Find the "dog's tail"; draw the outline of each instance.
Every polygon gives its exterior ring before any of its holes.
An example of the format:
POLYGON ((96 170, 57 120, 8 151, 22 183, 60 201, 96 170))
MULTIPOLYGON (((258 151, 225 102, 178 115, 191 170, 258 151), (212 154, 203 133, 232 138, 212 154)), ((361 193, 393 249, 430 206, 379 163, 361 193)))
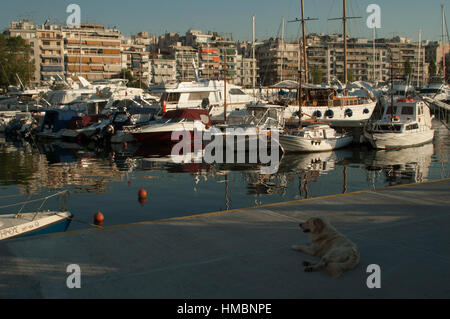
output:
POLYGON ((347 260, 343 262, 337 263, 336 262, 327 264, 326 269, 327 273, 333 277, 337 277, 341 275, 345 270, 350 270, 354 268, 359 264, 360 258, 360 254, 357 248, 352 248, 347 260))

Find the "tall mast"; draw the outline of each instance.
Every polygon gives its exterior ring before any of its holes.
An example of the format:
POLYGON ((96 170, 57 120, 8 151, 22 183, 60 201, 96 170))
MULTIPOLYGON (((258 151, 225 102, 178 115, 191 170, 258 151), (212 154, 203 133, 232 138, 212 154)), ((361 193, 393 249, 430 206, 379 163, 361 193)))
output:
POLYGON ((353 19, 362 18, 360 17, 347 17, 346 12, 346 0, 343 0, 343 16, 342 18, 338 18, 328 19, 331 20, 343 20, 343 29, 344 49, 344 79, 345 83, 343 84, 346 84, 348 79, 347 60, 347 20, 349 19, 353 19))
POLYGON ((445 45, 445 33, 444 29, 445 17, 444 6, 442 3, 441 7, 442 17, 442 43, 443 47, 442 51, 443 55, 443 83, 446 83, 446 71, 445 54, 446 50, 445 45))
POLYGON ((252 52, 253 76, 252 81, 253 91, 253 95, 256 99, 255 86, 256 88, 256 68, 255 49, 255 15, 253 15, 252 18, 252 24, 253 28, 252 37, 252 52))
POLYGON ((306 19, 304 16, 304 4, 303 0, 301 0, 301 10, 302 18, 299 20, 297 17, 296 19, 292 21, 287 21, 290 22, 300 22, 303 24, 302 25, 303 47, 300 46, 300 39, 299 42, 299 66, 301 66, 300 59, 301 59, 301 55, 303 55, 304 66, 305 78, 306 79, 304 79, 307 84, 308 80, 308 64, 307 60, 306 43, 305 22, 318 20, 320 19, 307 17, 306 19))
POLYGON ((281 54, 281 72, 280 81, 283 81, 283 70, 284 54, 285 48, 284 41, 284 37, 285 21, 283 16, 282 19, 282 39, 281 43, 282 47, 281 54))
POLYGON ((301 5, 302 23, 302 27, 303 47, 303 57, 304 63, 305 79, 305 83, 308 83, 308 64, 307 60, 306 43, 305 23, 304 10, 304 4, 303 0, 301 0, 301 5))
MULTIPOLYGON (((373 80, 375 83, 376 79, 376 28, 374 24, 373 29, 373 80)), ((372 21, 375 22, 375 19, 372 21)))
POLYGON ((347 62, 347 39, 346 20, 347 20, 346 13, 346 0, 343 0, 343 27, 344 47, 344 84, 346 84, 348 79, 347 62))
POLYGON ((418 54, 418 62, 417 83, 417 87, 419 87, 420 79, 420 70, 421 62, 420 64, 421 56, 421 45, 422 31, 423 30, 419 29, 419 38, 418 49, 419 47, 418 54))

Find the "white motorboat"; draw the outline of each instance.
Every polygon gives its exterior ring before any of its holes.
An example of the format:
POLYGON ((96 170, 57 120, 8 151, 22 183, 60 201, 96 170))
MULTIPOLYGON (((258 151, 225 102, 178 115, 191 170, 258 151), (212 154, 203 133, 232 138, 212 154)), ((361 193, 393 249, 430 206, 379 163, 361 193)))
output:
MULTIPOLYGON (((38 202, 42 202, 41 207, 49 199, 55 197, 63 196, 68 193, 65 191, 46 197, 5 206, 1 208, 22 207, 17 214, 0 214, 0 240, 3 240, 28 236, 42 234, 66 231, 73 217, 73 215, 64 208, 61 207, 60 211, 38 211, 26 213, 22 213, 22 210, 26 204, 38 202)), ((62 201, 68 198, 62 197, 62 201)))
POLYGON ((429 108, 423 101, 412 99, 397 99, 393 105, 384 109, 383 115, 382 119, 368 125, 364 129, 364 136, 371 144, 375 149, 392 149, 422 145, 431 142, 434 137, 434 131, 432 128, 432 119, 429 108))
POLYGON ((314 124, 302 129, 297 129, 291 130, 286 134, 280 135, 279 140, 283 151, 288 152, 316 152, 329 151, 345 147, 351 144, 353 140, 353 135, 345 133, 337 133, 335 129, 326 124, 314 124))
POLYGON ((157 94, 161 96, 161 105, 167 111, 184 108, 201 108, 209 110, 212 121, 223 121, 224 117, 224 106, 226 98, 227 110, 227 117, 231 112, 245 109, 246 105, 254 101, 254 98, 243 91, 241 87, 225 82, 216 80, 206 80, 203 79, 191 82, 170 83, 158 86, 155 86, 150 89, 150 94, 157 94))

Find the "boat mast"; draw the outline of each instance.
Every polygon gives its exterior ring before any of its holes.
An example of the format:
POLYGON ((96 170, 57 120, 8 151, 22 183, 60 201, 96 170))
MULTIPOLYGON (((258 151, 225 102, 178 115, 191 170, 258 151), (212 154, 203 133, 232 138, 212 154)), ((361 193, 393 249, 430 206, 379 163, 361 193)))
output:
POLYGON ((301 5, 302 23, 302 27, 303 47, 303 57, 304 63, 305 79, 305 83, 308 83, 308 64, 307 60, 306 43, 305 23, 304 10, 304 4, 303 0, 301 0, 301 5))
POLYGON ((375 17, 373 20, 373 78, 374 84, 376 81, 376 32, 375 21, 375 17))
POLYGON ((421 45, 422 39, 421 41, 422 35, 422 31, 423 30, 419 29, 419 43, 418 45, 419 49, 418 54, 418 66, 417 83, 417 87, 419 87, 420 83, 420 68, 421 50, 421 45))
POLYGON ((256 68, 255 49, 255 15, 253 15, 252 18, 252 25, 253 29, 252 36, 252 52, 253 76, 252 81, 253 91, 253 95, 256 100, 256 94, 255 90, 256 84, 256 68))
POLYGON ((338 18, 328 19, 331 20, 343 20, 343 30, 344 50, 344 84, 346 85, 348 80, 347 59, 347 20, 350 19, 357 19, 362 17, 347 17, 346 12, 346 0, 343 0, 343 16, 342 18, 338 18))
POLYGON ((316 18, 304 18, 304 2, 305 1, 301 0, 301 12, 302 16, 300 21, 297 17, 294 21, 287 21, 290 22, 301 22, 302 24, 303 45, 302 47, 299 40, 299 66, 301 65, 300 61, 302 54, 303 56, 304 66, 305 70, 301 70, 299 67, 299 85, 297 97, 298 99, 299 109, 298 113, 299 119, 299 130, 302 126, 301 122, 303 98, 302 95, 302 71, 306 72, 305 73, 305 82, 307 83, 308 78, 307 75, 307 71, 308 67, 307 64, 306 43, 305 22, 307 21, 320 20, 316 18))
POLYGON ((282 37, 281 42, 282 46, 281 55, 281 70, 280 81, 283 81, 283 70, 284 54, 285 48, 284 41, 285 21, 283 16, 282 18, 282 37))
POLYGON ((347 21, 346 12, 346 0, 343 0, 343 27, 344 47, 344 84, 347 84, 348 77, 347 64, 347 40, 346 19, 347 21))
POLYGON ((441 7, 442 19, 442 42, 443 50, 442 48, 443 58, 443 82, 445 85, 446 81, 446 71, 445 54, 446 50, 445 45, 445 33, 444 29, 445 17, 444 6, 442 3, 441 7))

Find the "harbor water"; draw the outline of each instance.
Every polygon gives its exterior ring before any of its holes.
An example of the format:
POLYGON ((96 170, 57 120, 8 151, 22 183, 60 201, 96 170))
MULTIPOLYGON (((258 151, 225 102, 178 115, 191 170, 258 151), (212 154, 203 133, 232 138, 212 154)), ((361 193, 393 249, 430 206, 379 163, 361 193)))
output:
MULTIPOLYGON (((365 146, 354 146, 332 152, 308 154, 291 154, 282 156, 278 173, 271 175, 261 175, 259 164, 211 164, 201 163, 175 164, 169 156, 161 156, 168 151, 153 148, 137 149, 121 145, 108 150, 83 148, 77 144, 59 142, 33 144, 8 141, 0 134, 0 207, 6 205, 62 190, 70 190, 68 209, 76 217, 68 230, 87 229, 93 221, 93 216, 99 209, 105 217, 105 226, 117 225, 191 215, 329 195, 446 178, 450 177, 450 131, 437 121, 432 123, 436 131, 433 143, 417 147, 391 151, 377 151, 365 146), (146 201, 138 201, 138 191, 144 187, 148 194, 146 201)), ((1 214, 17 212, 20 207, 8 211, 1 210, 1 214)), ((34 209, 27 206, 23 211, 34 209)), ((59 203, 47 203, 51 206, 59 203)))

